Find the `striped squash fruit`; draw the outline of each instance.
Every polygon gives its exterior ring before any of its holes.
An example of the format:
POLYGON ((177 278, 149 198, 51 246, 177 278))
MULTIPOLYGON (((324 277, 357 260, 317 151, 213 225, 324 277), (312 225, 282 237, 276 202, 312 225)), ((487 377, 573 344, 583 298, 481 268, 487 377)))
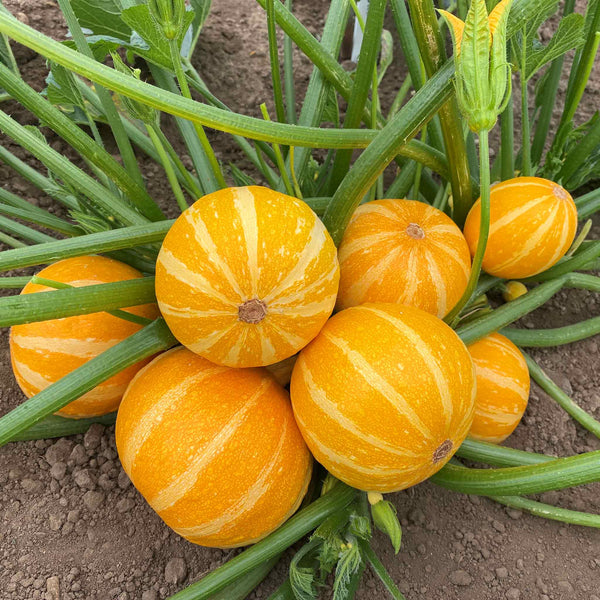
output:
POLYGON ((524 358, 519 349, 505 336, 493 333, 467 347, 475 365, 477 384, 477 392, 475 406, 475 415, 469 436, 482 441, 493 443, 501 443, 514 431, 524 414, 529 397, 530 379, 528 368, 524 358))
POLYGON ((182 347, 178 347, 157 357, 137 375, 129 387, 119 409, 116 427, 116 444, 123 467, 135 486, 161 518, 176 532, 193 543, 214 547, 235 547, 253 543, 273 531, 295 512, 306 492, 311 475, 312 459, 294 420, 288 394, 264 369, 235 369, 216 365, 182 347))
POLYGON ((471 268, 471 260, 468 246, 460 230, 450 218, 437 209, 417 201, 385 199, 366 203, 357 209, 346 231, 339 249, 339 258, 341 274, 337 308, 343 309, 369 302, 389 302, 414 306, 442 318, 451 310, 461 297, 466 288, 471 268))
POLYGON ((253 186, 224 189, 203 197, 179 217, 165 238, 157 261, 156 292, 160 309, 171 330, 180 342, 194 352, 218 364, 236 367, 266 366, 292 356, 315 337, 333 310, 339 282, 339 268, 334 244, 322 223, 305 202, 262 187, 253 186))
MULTIPOLYGON (((520 279, 543 272, 558 262, 567 252, 575 238, 577 226, 577 211, 573 199, 565 189, 552 181, 535 177, 520 177, 492 185, 490 197, 490 225, 489 236, 483 260, 483 269, 491 275, 508 279, 520 279)), ((479 238, 481 206, 479 199, 469 212, 464 229, 464 233, 470 248, 471 254, 475 254, 479 238)))
MULTIPOLYGON (((141 329, 141 325, 113 316, 105 312, 90 314, 13 326, 10 332, 10 350, 12 367, 16 380, 26 396, 31 397, 103 352, 141 329)), ((130 266, 109 258, 95 255, 65 259, 44 268, 37 275, 41 277, 78 287, 141 278, 142 274, 130 266)), ((66 406, 56 413, 64 417, 82 418, 102 415, 116 410, 128 384, 137 372, 149 360, 145 360, 128 367, 66 406)), ((131 313, 152 319, 159 315, 155 303, 124 309, 131 313)), ((26 294, 50 291, 52 288, 28 282, 21 293, 26 294)))
POLYGON ((421 482, 439 470, 451 457, 465 438, 472 423, 475 394, 475 376, 473 364, 467 349, 456 333, 441 320, 417 308, 395 304, 373 303, 347 309, 332 317, 317 337, 300 354, 293 371, 291 385, 292 404, 298 425, 313 455, 336 477, 350 485, 366 491, 389 492, 400 490, 421 482))

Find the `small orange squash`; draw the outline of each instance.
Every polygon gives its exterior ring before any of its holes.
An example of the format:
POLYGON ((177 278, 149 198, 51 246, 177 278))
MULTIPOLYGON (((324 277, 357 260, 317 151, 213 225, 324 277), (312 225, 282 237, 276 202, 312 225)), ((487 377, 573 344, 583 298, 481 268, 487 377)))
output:
POLYGON ((334 243, 323 225, 305 202, 262 187, 226 188, 203 197, 179 217, 165 238, 157 261, 156 292, 161 312, 177 339, 194 352, 218 364, 237 367, 265 366, 290 357, 315 337, 333 310, 339 282, 339 270, 334 243))
POLYGON ((414 307, 380 303, 349 308, 333 316, 318 335, 300 354, 293 371, 291 385, 292 404, 298 425, 313 455, 336 477, 350 485, 366 491, 393 492, 419 483, 439 470, 457 450, 469 431, 473 416, 475 389, 474 367, 466 347, 454 331, 438 318, 414 307))
MULTIPOLYGON (((141 325, 113 316, 105 312, 90 314, 13 326, 10 333, 10 347, 12 368, 17 382, 26 396, 31 397, 93 358, 141 329, 141 325)), ((103 256, 83 256, 59 261, 41 270, 37 276, 78 287, 133 279, 143 277, 139 271, 121 262, 103 256)), ((145 360, 131 366, 107 380, 57 412, 63 417, 82 418, 102 415, 116 410, 126 388, 135 374, 149 360, 145 360)), ((152 319, 159 315, 155 303, 126 309, 130 313, 152 319)), ((52 288, 28 282, 21 293, 26 294, 50 291, 52 288)))
POLYGON ((492 443, 501 443, 514 431, 524 414, 528 401, 530 386, 530 377, 526 362, 520 350, 505 336, 494 333, 468 346, 475 366, 477 382, 477 390, 474 419, 469 435, 475 439, 492 443))
POLYGON ((195 544, 214 547, 233 547, 246 545, 259 540, 275 529, 294 513, 306 492, 311 475, 312 459, 295 423, 287 392, 263 369, 236 369, 215 365, 181 346, 160 355, 139 373, 128 388, 118 413, 116 428, 116 444, 123 467, 135 486, 161 518, 179 534, 195 544))
POLYGON ((408 200, 388 200, 375 201, 364 204, 357 209, 345 233, 339 249, 339 257, 341 273, 337 308, 342 309, 368 302, 389 302, 411 305, 442 318, 451 310, 461 297, 466 288, 471 268, 471 261, 468 246, 460 230, 452 220, 442 212, 424 203, 408 200))
MULTIPOLYGON (((490 194, 490 231, 483 262, 483 269, 491 275, 508 279, 520 279, 543 272, 558 262, 567 252, 574 240, 577 227, 577 211, 573 199, 566 190, 554 182, 536 177, 519 177, 493 185, 490 194)), ((479 236, 481 204, 479 199, 468 214, 464 229, 464 233, 470 248, 471 254, 475 254, 479 236)))

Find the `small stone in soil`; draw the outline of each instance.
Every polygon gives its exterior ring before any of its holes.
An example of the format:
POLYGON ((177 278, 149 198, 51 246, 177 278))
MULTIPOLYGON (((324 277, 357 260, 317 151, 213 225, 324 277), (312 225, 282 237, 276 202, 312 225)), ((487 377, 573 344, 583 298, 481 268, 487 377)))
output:
POLYGON ((460 586, 467 586, 471 584, 473 580, 471 576, 467 572, 463 570, 456 570, 451 573, 449 578, 451 582, 455 585, 460 586))
POLYGON ((60 582, 58 576, 52 576, 46 580, 46 588, 48 600, 60 600, 60 582))
POLYGON ((61 480, 65 477, 67 466, 64 462, 57 462, 50 468, 50 476, 57 480, 61 480))
POLYGON ((187 575, 187 566, 185 560, 182 558, 173 558, 166 563, 165 572, 165 579, 167 583, 171 583, 178 584, 184 581, 184 580, 187 575))
POLYGON ((499 579, 503 579, 507 577, 508 577, 508 570, 504 567, 500 567, 495 570, 496 576, 499 579))
POLYGON ((104 495, 102 492, 90 490, 84 494, 83 498, 83 502, 90 512, 95 512, 100 506, 104 500, 104 495))
POLYGON ((520 590, 516 588, 511 588, 506 592, 506 596, 507 600, 519 600, 520 596, 520 590))

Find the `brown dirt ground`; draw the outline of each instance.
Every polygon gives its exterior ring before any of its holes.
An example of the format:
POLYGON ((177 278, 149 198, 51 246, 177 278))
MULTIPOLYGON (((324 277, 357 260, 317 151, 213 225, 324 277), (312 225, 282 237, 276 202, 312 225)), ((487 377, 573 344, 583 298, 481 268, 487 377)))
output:
MULTIPOLYGON (((12 444, 0 450, 0 599, 91 600, 154 600, 167 597, 225 561, 233 552, 200 548, 184 541, 171 532, 136 493, 120 467, 114 445, 113 429, 94 426, 87 434, 58 440, 12 444)), ((600 533, 595 530, 563 525, 506 509, 486 499, 457 495, 427 483, 392 496, 404 526, 403 548, 396 558, 384 537, 375 534, 375 548, 408 600, 560 600, 600 600, 600 533)), ((265 19, 260 8, 251 1, 217 0, 194 59, 213 92, 236 110, 258 116, 258 105, 270 97, 265 19)), ((510 446, 560 456, 598 449, 600 442, 569 419, 544 393, 534 386, 524 422, 509 441, 510 446)), ((600 418, 600 357, 597 338, 560 348, 534 352, 542 365, 579 404, 600 418)), ((564 292, 522 323, 526 327, 560 326, 600 314, 599 298, 587 292, 564 292)), ((61 40, 66 31, 54 1, 47 0, 5 0, 6 7, 33 26, 61 40)), ((5 413, 23 400, 10 369, 7 331, 0 332, 0 412, 5 413)), ((600 512, 600 484, 544 495, 543 500, 574 509, 600 512)), ((15 52, 27 80, 41 90, 46 68, 43 60, 20 46, 15 52)), ((313 32, 321 31, 327 4, 296 0, 296 13, 313 32)), ((46 207, 51 202, 0 165, 0 177, 7 188, 46 207)), ((384 104, 391 101, 403 78, 403 66, 400 58, 385 79, 384 104)), ((250 598, 266 598, 283 579, 286 566, 282 562, 250 598)), ((378 579, 367 571, 357 598, 387 598, 378 579)), ((222 161, 240 160, 240 155, 224 134, 210 132, 222 161)), ((139 157, 152 194, 165 189, 159 168, 139 157)), ((311 70, 298 54, 296 70, 300 99, 311 70)), ((592 111, 598 104, 600 75, 597 71, 583 110, 592 111)), ((23 123, 35 120, 12 103, 6 109, 23 123)), ((63 142, 48 133, 52 146, 66 152, 63 142)), ((10 139, 1 142, 18 152, 10 139)), ((600 223, 596 222, 595 237, 600 237, 600 223)))

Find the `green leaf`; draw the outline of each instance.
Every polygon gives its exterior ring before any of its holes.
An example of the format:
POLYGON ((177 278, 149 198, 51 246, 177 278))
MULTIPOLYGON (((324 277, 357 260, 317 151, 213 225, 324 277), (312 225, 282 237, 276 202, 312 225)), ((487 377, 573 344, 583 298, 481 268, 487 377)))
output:
POLYGON ((380 84, 388 68, 392 64, 393 58, 393 38, 391 32, 386 29, 382 29, 381 46, 378 67, 378 83, 380 84))
MULTIPOLYGON (((126 47, 129 43, 124 40, 110 36, 98 35, 86 36, 86 39, 95 59, 100 62, 103 62, 106 56, 122 47, 126 47)), ((77 49, 74 41, 70 40, 67 40, 62 43, 68 47, 75 50, 77 49)))
POLYGON ((77 107, 84 108, 84 101, 74 76, 70 71, 55 63, 51 63, 50 72, 46 80, 48 86, 46 91, 48 99, 52 104, 59 106, 77 107))
POLYGON ((351 597, 352 585, 354 577, 360 572, 363 565, 363 560, 359 545, 356 541, 350 541, 344 548, 341 553, 336 569, 335 578, 333 588, 333 600, 346 600, 351 597))
POLYGON ((242 171, 233 163, 229 163, 230 171, 236 185, 239 186, 246 186, 257 185, 254 179, 242 171))
POLYGON ((350 515, 348 531, 352 535, 364 540, 369 540, 372 534, 371 529, 370 519, 367 517, 354 512, 353 511, 350 515))
POLYGON ((306 544, 295 554, 290 563, 289 574, 291 588, 296 600, 317 600, 318 595, 317 588, 317 581, 316 564, 314 556, 321 544, 320 540, 313 539, 306 544), (300 565, 303 560, 310 563, 309 565, 300 565))
MULTIPOLYGON (((157 26, 147 5, 143 4, 124 9, 121 15, 124 22, 131 27, 132 31, 128 48, 136 54, 148 61, 162 67, 172 70, 169 43, 157 26)), ((177 41, 180 46, 194 17, 194 11, 188 11, 185 16, 182 31, 177 41)))
POLYGON ((192 26, 195 37, 199 34, 210 12, 212 4, 212 0, 190 0, 191 7, 194 13, 194 18, 192 22, 192 26))
POLYGON ((82 28, 89 30, 93 35, 102 35, 114 37, 120 39, 129 40, 131 33, 131 28, 121 19, 121 5, 120 0, 71 0, 71 4, 82 28))
POLYGON ((337 94, 335 88, 328 84, 328 90, 322 115, 322 122, 328 122, 333 124, 336 128, 340 128, 340 115, 337 94))
POLYGON ((533 39, 529 41, 530 45, 530 49, 527 53, 527 64, 525 70, 525 78, 528 80, 547 63, 552 61, 572 49, 577 48, 583 44, 584 38, 583 34, 584 28, 584 16, 574 13, 565 17, 560 21, 558 29, 548 44, 544 46, 538 41, 533 39))

